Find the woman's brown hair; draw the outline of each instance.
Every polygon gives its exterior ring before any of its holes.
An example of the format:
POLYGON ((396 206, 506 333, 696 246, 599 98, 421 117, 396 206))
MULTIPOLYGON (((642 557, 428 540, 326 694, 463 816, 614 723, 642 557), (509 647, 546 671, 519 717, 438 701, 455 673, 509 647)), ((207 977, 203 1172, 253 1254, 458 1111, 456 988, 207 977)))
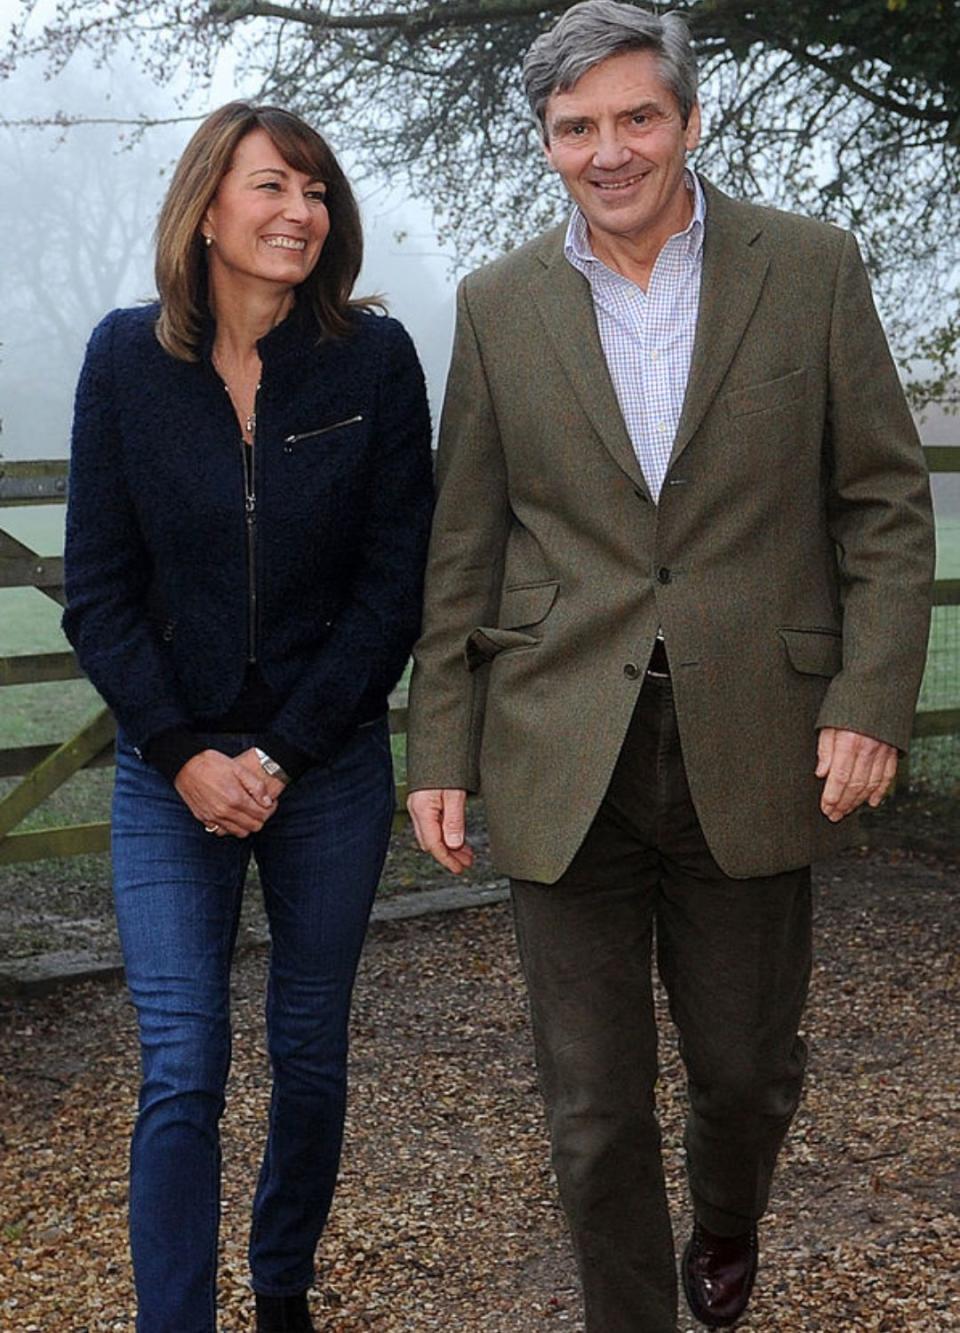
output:
POLYGON ((377 303, 350 298, 361 265, 363 244, 359 212, 353 192, 334 154, 323 138, 296 115, 278 108, 234 100, 210 114, 197 129, 178 162, 159 217, 156 234, 155 273, 161 308, 155 331, 163 348, 178 360, 198 360, 202 327, 208 312, 206 252, 199 227, 230 165, 239 141, 255 129, 265 130, 288 166, 326 184, 326 200, 331 226, 319 262, 298 289, 298 301, 311 307, 321 331, 329 336, 343 335, 350 329, 349 310, 377 303))

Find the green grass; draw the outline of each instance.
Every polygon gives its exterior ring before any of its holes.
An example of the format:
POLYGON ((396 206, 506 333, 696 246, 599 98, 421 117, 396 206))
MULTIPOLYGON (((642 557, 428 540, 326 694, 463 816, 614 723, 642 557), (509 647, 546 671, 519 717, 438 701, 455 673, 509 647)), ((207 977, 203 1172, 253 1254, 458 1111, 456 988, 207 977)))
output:
MULTIPOLYGON (((927 660, 918 706, 921 711, 932 711, 960 706, 960 606, 934 607, 932 618, 927 660)), ((960 795, 960 735, 927 738, 914 743, 910 753, 911 784, 942 794, 960 795)), ((937 577, 941 579, 960 579, 960 519, 940 520, 937 529, 937 577)))
POLYGON ((41 555, 57 555, 62 553, 65 515, 65 506, 61 504, 52 505, 3 507, 0 511, 0 526, 13 537, 27 545, 41 555))
POLYGON ((942 519, 937 523, 937 562, 936 575, 938 579, 953 579, 960 578, 960 518, 942 519))

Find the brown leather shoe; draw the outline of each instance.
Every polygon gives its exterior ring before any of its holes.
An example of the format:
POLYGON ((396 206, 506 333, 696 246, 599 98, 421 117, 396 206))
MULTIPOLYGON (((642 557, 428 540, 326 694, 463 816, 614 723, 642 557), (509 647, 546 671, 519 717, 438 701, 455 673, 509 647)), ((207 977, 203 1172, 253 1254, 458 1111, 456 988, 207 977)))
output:
POLYGON ((696 1318, 709 1328, 726 1328, 732 1326, 745 1310, 752 1292, 758 1264, 758 1243, 756 1225, 747 1233, 734 1237, 716 1236, 695 1220, 692 1236, 685 1249, 681 1268, 684 1290, 689 1307, 696 1318))

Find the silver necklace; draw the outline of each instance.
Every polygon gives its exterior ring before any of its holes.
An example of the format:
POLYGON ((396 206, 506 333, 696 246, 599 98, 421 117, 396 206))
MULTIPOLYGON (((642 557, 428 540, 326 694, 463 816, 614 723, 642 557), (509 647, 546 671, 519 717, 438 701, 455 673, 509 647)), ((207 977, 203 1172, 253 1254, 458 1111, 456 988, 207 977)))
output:
POLYGON ((255 408, 256 396, 260 388, 260 382, 255 387, 254 409, 243 418, 237 406, 236 399, 229 383, 224 374, 216 356, 212 356, 212 360, 214 367, 222 382, 225 390, 231 402, 234 411, 241 423, 241 430, 244 440, 248 443, 252 442, 256 428, 257 417, 255 408))

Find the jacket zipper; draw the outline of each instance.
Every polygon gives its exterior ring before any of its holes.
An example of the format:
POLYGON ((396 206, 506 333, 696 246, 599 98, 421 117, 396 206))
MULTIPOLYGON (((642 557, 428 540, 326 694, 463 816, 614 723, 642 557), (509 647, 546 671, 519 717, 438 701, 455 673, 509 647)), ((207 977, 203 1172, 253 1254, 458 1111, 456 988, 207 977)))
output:
POLYGON ((339 428, 362 422, 364 418, 361 413, 320 428, 297 434, 292 434, 286 437, 283 442, 286 447, 304 440, 325 434, 339 428))
POLYGON ((244 495, 248 598, 248 628, 247 659, 249 664, 256 664, 258 648, 257 638, 258 600, 256 577, 256 536, 257 506, 255 464, 255 448, 257 428, 257 412, 260 387, 258 383, 255 397, 249 443, 242 439, 244 474, 244 495))

